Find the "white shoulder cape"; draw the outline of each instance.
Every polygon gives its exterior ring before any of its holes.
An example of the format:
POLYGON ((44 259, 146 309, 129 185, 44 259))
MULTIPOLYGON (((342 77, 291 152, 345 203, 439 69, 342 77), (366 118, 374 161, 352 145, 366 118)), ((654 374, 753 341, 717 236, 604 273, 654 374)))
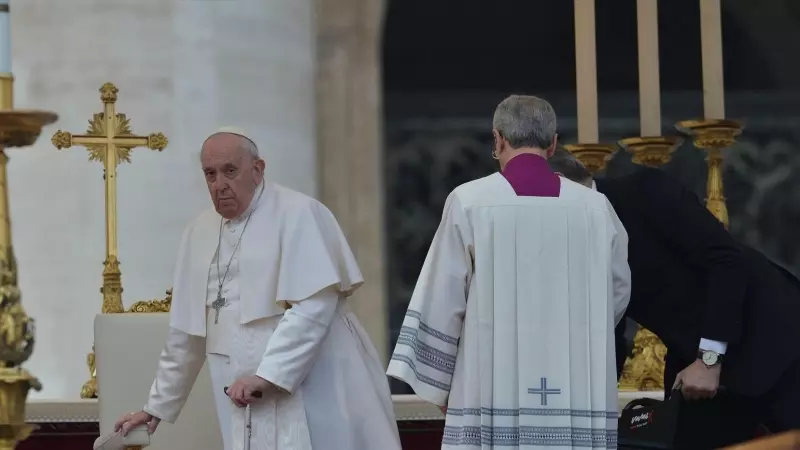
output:
MULTIPOLYGON (((290 303, 303 300, 330 286, 335 286, 342 297, 350 296, 363 282, 363 277, 350 248, 333 214, 322 204, 313 198, 276 184, 266 182, 264 191, 245 231, 239 250, 241 298, 240 313, 242 324, 283 313, 290 303)), ((171 327, 192 335, 206 336, 206 296, 209 270, 218 242, 220 215, 212 208, 205 211, 187 227, 182 238, 175 271, 170 319, 171 327)))

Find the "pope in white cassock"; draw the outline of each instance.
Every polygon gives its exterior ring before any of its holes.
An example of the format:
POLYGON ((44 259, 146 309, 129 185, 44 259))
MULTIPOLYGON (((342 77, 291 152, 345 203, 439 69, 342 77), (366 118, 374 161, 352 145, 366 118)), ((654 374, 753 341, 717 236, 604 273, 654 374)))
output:
POLYGON ((627 261, 627 234, 605 196, 555 174, 547 166, 546 158, 554 151, 557 141, 555 112, 547 102, 536 97, 512 96, 500 103, 493 118, 494 157, 500 161, 501 172, 458 186, 447 198, 441 223, 433 240, 412 297, 387 374, 408 383, 419 397, 447 411, 442 449, 617 448, 617 383, 615 367, 614 327, 623 314, 630 297, 630 273, 627 261))
POLYGON ((175 422, 206 359, 209 364, 218 414, 226 450, 244 449, 245 405, 252 405, 252 450, 399 450, 400 444, 388 383, 376 350, 345 300, 364 282, 360 270, 333 214, 317 200, 262 179, 265 165, 255 145, 242 131, 224 130, 210 136, 203 144, 200 158, 214 207, 204 212, 188 226, 182 238, 175 275, 168 336, 146 406, 141 412, 125 415, 115 426, 124 433, 145 423, 152 434, 161 420, 175 422))

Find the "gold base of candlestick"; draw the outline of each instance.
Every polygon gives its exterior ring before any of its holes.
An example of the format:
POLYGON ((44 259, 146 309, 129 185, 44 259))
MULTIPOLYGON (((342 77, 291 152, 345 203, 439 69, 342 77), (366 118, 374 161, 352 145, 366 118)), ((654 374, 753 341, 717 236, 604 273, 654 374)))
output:
POLYGON ((41 390, 41 384, 25 370, 20 368, 0 368, 0 450, 13 450, 18 443, 28 438, 31 433, 38 427, 25 423, 25 406, 27 395, 30 389, 41 390))
POLYGON ((618 144, 632 154, 632 161, 633 163, 651 167, 659 167, 668 163, 671 159, 673 153, 683 141, 681 138, 670 136, 660 136, 658 137, 634 137, 621 140, 618 144))
POLYGON ((723 157, 722 150, 733 145, 737 137, 742 134, 743 126, 738 121, 721 119, 706 119, 702 120, 689 120, 676 123, 676 129, 692 137, 696 147, 705 150, 707 154, 708 172, 706 206, 712 213, 727 228, 729 224, 729 220, 722 178, 722 167, 723 157))
POLYGON ((614 145, 604 144, 570 144, 563 147, 573 154, 586 168, 590 173, 594 174, 599 171, 604 170, 607 164, 616 152, 618 148, 614 145))
POLYGON ((0 74, 0 450, 13 450, 19 442, 27 438, 36 427, 25 423, 25 409, 27 395, 30 389, 41 390, 41 383, 20 366, 31 356, 35 344, 33 319, 27 316, 21 302, 21 294, 17 284, 17 268, 12 245, 9 200, 7 178, 7 148, 30 146, 37 140, 43 126, 55 122, 58 115, 45 111, 14 110, 12 101, 13 79, 12 74, 0 74))

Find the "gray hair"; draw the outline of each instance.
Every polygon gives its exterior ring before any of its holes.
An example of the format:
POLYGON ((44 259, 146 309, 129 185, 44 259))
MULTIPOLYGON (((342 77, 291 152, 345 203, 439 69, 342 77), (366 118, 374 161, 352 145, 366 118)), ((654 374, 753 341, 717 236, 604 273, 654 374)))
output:
MULTIPOLYGON (((255 143, 249 138, 240 134, 232 132, 222 131, 213 134, 206 138, 206 141, 212 137, 218 134, 230 134, 238 137, 240 142, 238 148, 245 151, 254 159, 259 159, 260 157, 258 149, 255 143)), ((201 159, 203 154, 205 142, 204 140, 200 153, 200 157, 201 159)))
POLYGON ((260 157, 258 149, 256 145, 253 141, 246 137, 240 136, 242 139, 240 146, 240 148, 246 151, 255 159, 259 159, 260 157))
POLYGON ((497 106, 493 118, 492 127, 515 149, 526 147, 544 149, 550 147, 556 135, 557 123, 555 111, 547 101, 534 96, 512 95, 505 99, 497 106))
POLYGON ((569 180, 582 184, 592 179, 592 175, 586 168, 572 153, 565 149, 561 148, 557 148, 553 154, 547 161, 549 166, 552 171, 560 173, 569 180))

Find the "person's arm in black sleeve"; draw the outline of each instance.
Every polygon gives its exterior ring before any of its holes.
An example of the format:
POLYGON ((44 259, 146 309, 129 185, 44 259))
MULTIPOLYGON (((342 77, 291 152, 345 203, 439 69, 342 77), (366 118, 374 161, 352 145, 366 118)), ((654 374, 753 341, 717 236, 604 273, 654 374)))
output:
POLYGON ((638 203, 650 227, 686 258, 686 262, 707 274, 707 302, 700 330, 704 349, 724 353, 727 345, 741 340, 743 305, 748 276, 744 251, 718 220, 699 200, 696 195, 658 170, 649 170, 641 174, 638 186, 632 187, 631 192, 641 197, 638 203))

